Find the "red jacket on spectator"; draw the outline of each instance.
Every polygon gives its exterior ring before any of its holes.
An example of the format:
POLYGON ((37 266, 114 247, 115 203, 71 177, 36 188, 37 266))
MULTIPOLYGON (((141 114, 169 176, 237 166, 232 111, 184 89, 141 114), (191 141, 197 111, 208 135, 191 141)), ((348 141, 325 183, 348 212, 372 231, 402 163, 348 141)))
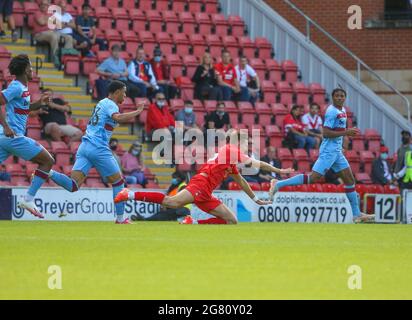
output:
POLYGON ((165 106, 161 109, 155 104, 154 103, 149 106, 146 124, 146 132, 149 133, 153 130, 165 128, 172 126, 174 127, 174 123, 175 121, 167 106, 165 106))
POLYGON ((155 62, 154 59, 151 59, 150 64, 151 62, 152 69, 157 81, 166 80, 170 80, 170 77, 168 65, 162 58, 161 62, 155 62))
POLYGON ((285 134, 286 136, 290 128, 292 128, 295 130, 303 133, 304 131, 305 126, 301 121, 300 119, 296 119, 291 115, 293 114, 289 114, 285 116, 283 123, 284 127, 285 134))

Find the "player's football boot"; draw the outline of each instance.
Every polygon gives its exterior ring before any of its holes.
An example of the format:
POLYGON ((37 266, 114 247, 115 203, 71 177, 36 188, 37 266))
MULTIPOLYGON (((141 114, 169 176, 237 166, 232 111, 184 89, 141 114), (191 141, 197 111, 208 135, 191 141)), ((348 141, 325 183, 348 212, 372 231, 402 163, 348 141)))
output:
POLYGON ((124 188, 117 194, 114 200, 115 204, 116 203, 124 202, 129 200, 129 189, 125 188, 124 188))
POLYGON ((270 183, 271 187, 270 185, 269 194, 269 200, 272 201, 273 201, 275 193, 276 193, 276 185, 278 181, 277 179, 272 179, 270 183))
POLYGON ((18 207, 26 210, 31 214, 36 217, 42 219, 44 219, 44 217, 40 212, 36 205, 35 205, 34 201, 25 201, 23 197, 18 203, 17 205, 18 207))
POLYGON ((194 222, 193 218, 189 215, 188 215, 179 223, 182 224, 194 224, 194 222))
POLYGON ((361 223, 374 223, 375 221, 375 215, 369 214, 367 214, 361 213, 360 216, 356 217, 353 218, 353 222, 356 224, 361 223))
POLYGON ((127 218, 126 218, 122 221, 120 221, 116 220, 115 223, 116 224, 134 224, 127 218))

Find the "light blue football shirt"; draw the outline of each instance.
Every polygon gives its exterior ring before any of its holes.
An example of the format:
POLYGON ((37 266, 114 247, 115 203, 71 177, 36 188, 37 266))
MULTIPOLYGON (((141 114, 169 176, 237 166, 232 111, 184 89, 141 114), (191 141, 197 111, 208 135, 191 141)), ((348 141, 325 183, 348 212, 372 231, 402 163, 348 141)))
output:
MULTIPOLYGON (((340 109, 332 105, 327 108, 325 116, 324 127, 334 131, 342 131, 346 129, 347 123, 347 116, 345 108, 340 109)), ((323 140, 320 148, 320 152, 341 152, 343 144, 343 136, 335 138, 323 138, 323 140)))

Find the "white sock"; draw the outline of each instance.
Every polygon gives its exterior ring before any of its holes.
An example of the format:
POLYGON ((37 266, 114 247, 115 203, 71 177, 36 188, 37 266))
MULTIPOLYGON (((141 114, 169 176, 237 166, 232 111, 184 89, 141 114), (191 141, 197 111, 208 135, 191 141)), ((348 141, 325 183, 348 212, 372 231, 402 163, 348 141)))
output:
POLYGON ((123 214, 119 215, 117 215, 116 220, 119 222, 123 222, 124 221, 123 214))
POLYGON ((27 202, 32 202, 34 200, 34 196, 27 194, 24 196, 24 200, 27 202))
POLYGON ((128 196, 129 200, 134 200, 135 194, 134 192, 130 191, 129 190, 129 195, 128 196))

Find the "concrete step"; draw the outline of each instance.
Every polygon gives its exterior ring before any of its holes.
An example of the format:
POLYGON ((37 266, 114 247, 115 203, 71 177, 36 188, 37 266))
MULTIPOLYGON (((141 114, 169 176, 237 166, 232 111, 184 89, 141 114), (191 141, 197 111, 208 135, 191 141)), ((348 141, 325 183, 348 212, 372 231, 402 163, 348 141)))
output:
POLYGON ((67 95, 64 95, 65 99, 69 101, 70 103, 75 102, 92 103, 92 100, 90 96, 86 95, 69 94, 65 94, 67 95))
POLYGON ((7 45, 9 44, 5 45, 6 49, 12 53, 20 54, 24 53, 29 54, 34 54, 36 51, 36 47, 33 47, 25 45, 7 45))
POLYGON ((73 86, 73 81, 72 79, 60 78, 42 77, 41 76, 41 81, 46 85, 58 85, 73 86))
MULTIPOLYGON (((43 61, 47 59, 46 58, 44 54, 40 54, 33 53, 29 54, 28 55, 28 56, 32 63, 34 65, 36 58, 42 59, 43 61)), ((16 56, 19 54, 15 53, 12 53, 12 57, 16 56)), ((21 51, 20 53, 22 53, 21 51)))
POLYGON ((73 109, 86 110, 93 110, 96 105, 95 103, 89 102, 71 102, 70 104, 73 109))
POLYGON ((64 74, 63 71, 61 71, 54 69, 47 69, 41 68, 43 69, 39 69, 38 74, 40 77, 57 78, 64 78, 64 74))
POLYGON ((10 44, 17 45, 28 45, 31 43, 28 40, 24 39, 19 39, 15 42, 14 43, 12 42, 10 37, 10 33, 7 32, 7 37, 2 39, 0 39, 0 45, 12 45, 10 44))
POLYGON ((62 94, 67 93, 77 93, 84 92, 84 89, 79 87, 68 86, 56 85, 48 85, 48 88, 52 89, 55 93, 60 93, 62 94))
POLYGON ((132 143, 137 139, 137 137, 136 135, 124 134, 115 134, 117 133, 113 134, 113 137, 123 141, 128 141, 132 143))
MULTIPOLYGON (((153 166, 149 166, 149 163, 147 166, 149 167, 151 171, 155 171, 160 174, 164 175, 168 174, 172 174, 175 170, 175 168, 167 167, 153 166)), ((149 160, 145 160, 145 163, 151 162, 149 160)))

